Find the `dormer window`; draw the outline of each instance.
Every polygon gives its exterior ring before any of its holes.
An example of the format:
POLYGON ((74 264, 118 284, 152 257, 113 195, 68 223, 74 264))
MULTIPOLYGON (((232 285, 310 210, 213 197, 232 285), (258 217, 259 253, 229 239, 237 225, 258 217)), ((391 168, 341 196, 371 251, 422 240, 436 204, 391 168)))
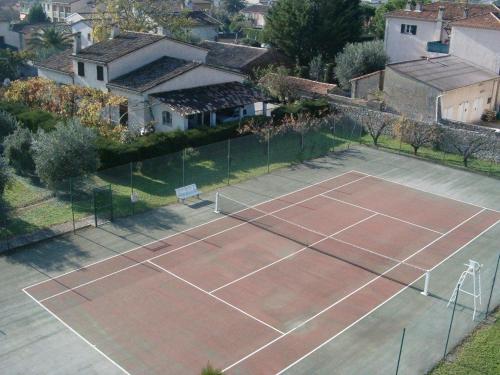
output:
POLYGON ((417 31, 417 27, 416 25, 402 24, 401 25, 401 33, 403 34, 407 34, 416 35, 417 31))
POLYGON ((77 65, 77 72, 79 76, 84 77, 85 75, 85 67, 83 62, 78 62, 77 65))

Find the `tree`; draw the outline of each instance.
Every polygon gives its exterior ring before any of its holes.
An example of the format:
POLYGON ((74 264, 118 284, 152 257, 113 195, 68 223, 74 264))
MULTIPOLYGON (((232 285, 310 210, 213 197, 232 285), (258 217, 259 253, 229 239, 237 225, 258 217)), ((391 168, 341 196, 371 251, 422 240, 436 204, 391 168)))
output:
POLYGON ((11 114, 5 111, 1 110, 0 111, 0 144, 3 142, 4 138, 15 131, 15 129, 21 126, 20 122, 11 114))
POLYGON ((27 22, 30 24, 48 22, 47 16, 46 15, 40 3, 35 3, 29 10, 29 12, 26 18, 27 22))
POLYGON ((313 130, 319 129, 323 123, 322 119, 314 117, 312 114, 303 112, 296 115, 288 115, 284 117, 281 127, 283 131, 291 131, 300 134, 300 150, 303 151, 305 144, 305 138, 306 134, 313 130))
POLYGON ((97 136, 94 130, 83 126, 75 120, 72 120, 67 123, 62 122, 57 125, 54 131, 49 133, 41 131, 36 135, 32 147, 34 160, 37 174, 50 188, 54 188, 58 182, 71 177, 78 176, 96 171, 99 163, 98 155, 96 145, 96 140, 97 136))
POLYGON ((362 29, 360 13, 359 0, 278 0, 269 11, 264 32, 266 40, 292 58, 297 58, 301 66, 307 64, 315 56, 322 54, 325 59, 332 59, 344 46, 348 42, 356 41, 360 36, 362 29))
POLYGON ((2 196, 8 183, 10 179, 10 175, 8 171, 7 163, 4 158, 0 156, 0 197, 2 196))
POLYGON ((30 174, 34 171, 35 167, 32 155, 31 147, 32 143, 32 134, 27 128, 21 127, 17 127, 13 133, 6 137, 3 144, 4 148, 4 155, 9 165, 13 167, 19 174, 30 174))
POLYGON ((463 164, 467 168, 470 158, 482 153, 487 154, 493 154, 496 147, 496 139, 494 133, 489 134, 455 129, 453 129, 446 132, 444 137, 447 142, 461 155, 463 164))
POLYGON ((25 51, 18 52, 7 49, 2 49, 0 52, 0 84, 2 84, 5 79, 14 80, 20 78, 20 71, 21 67, 27 63, 27 61, 33 57, 33 55, 31 52, 25 51))
POLYGON ((230 14, 234 14, 237 13, 244 8, 245 8, 246 4, 244 0, 222 0, 221 2, 221 6, 224 10, 230 14))
POLYGON ((323 81, 325 77, 325 63, 323 59, 322 55, 318 55, 311 60, 309 64, 309 78, 316 81, 323 81))
POLYGON ((31 50, 37 53, 38 56, 43 58, 48 56, 62 51, 69 48, 72 44, 72 39, 70 34, 66 34, 52 26, 48 28, 38 30, 28 43, 31 50))
POLYGON ((430 146, 438 142, 439 142, 441 134, 439 127, 434 124, 430 124, 419 122, 403 117, 402 117, 394 124, 393 131, 394 135, 402 141, 411 145, 414 151, 414 155, 418 155, 418 149, 423 146, 430 146))
POLYGON ((350 80, 357 77, 380 70, 384 69, 388 59, 384 49, 384 45, 382 41, 368 41, 368 42, 349 44, 344 48, 342 52, 337 55, 335 59, 336 63, 335 74, 340 85, 343 89, 350 90, 350 80))
POLYGON ((350 118, 361 125, 369 134, 371 137, 375 146, 378 146, 378 141, 380 137, 394 121, 390 114, 378 111, 370 110, 363 107, 348 107, 341 109, 340 114, 350 118))
POLYGON ((292 101, 297 98, 297 90, 294 84, 289 78, 289 72, 287 68, 281 66, 279 67, 272 67, 272 66, 267 69, 267 73, 259 80, 259 85, 265 89, 270 95, 276 98, 281 102, 285 102, 292 101))
POLYGON ((236 34, 236 38, 238 38, 240 34, 241 33, 242 33, 244 29, 251 26, 249 22, 243 15, 239 14, 235 15, 231 19, 229 26, 229 30, 234 33, 236 34))

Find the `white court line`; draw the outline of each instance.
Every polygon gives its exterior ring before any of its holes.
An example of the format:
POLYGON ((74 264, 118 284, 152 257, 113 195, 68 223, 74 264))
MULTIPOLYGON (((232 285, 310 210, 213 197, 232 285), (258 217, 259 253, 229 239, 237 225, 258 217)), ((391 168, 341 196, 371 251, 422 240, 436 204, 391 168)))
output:
POLYGON ((439 234, 443 234, 443 232, 437 231, 427 227, 410 222, 399 218, 370 209, 339 199, 328 196, 329 195, 322 194, 323 197, 349 205, 355 207, 371 212, 376 213, 382 216, 411 225, 423 229, 439 234))
POLYGON ((214 293, 224 288, 240 281, 253 275, 274 265, 292 257, 304 251, 312 246, 314 246, 325 240, 346 230, 352 228, 352 227, 372 218, 377 215, 375 214, 370 216, 361 220, 342 229, 337 232, 318 241, 311 244, 311 245, 304 247, 297 251, 275 261, 269 264, 258 269, 230 282, 219 287, 211 291, 210 290, 210 294, 214 293))
POLYGON ((40 302, 37 300, 23 288, 22 291, 27 295, 41 307, 53 317, 87 344, 91 347, 125 374, 128 375, 132 375, 98 348, 75 330, 40 302))
POLYGON ((203 289, 181 277, 157 264, 153 262, 148 260, 147 262, 156 267, 185 283, 205 294, 230 307, 258 322, 267 327, 277 332, 282 335, 284 334, 283 332, 269 324, 259 319, 239 308, 220 298, 216 296, 211 294, 203 289))
MULTIPOLYGON (((92 266, 106 261, 113 258, 118 257, 138 249, 163 241, 167 239, 187 232, 217 221, 224 219, 224 217, 219 217, 209 221, 169 235, 164 237, 136 247, 118 254, 113 255, 100 260, 75 269, 36 283, 26 286, 25 290, 33 287, 53 280, 92 266)), ((256 206, 271 202, 271 201, 281 199, 289 195, 305 190, 309 188, 346 175, 350 173, 356 173, 364 175, 368 178, 368 174, 351 170, 339 175, 322 180, 318 182, 282 195, 278 196, 256 204, 250 208, 252 208, 256 206)))
MULTIPOLYGON (((481 213, 485 211, 483 208, 482 210, 462 222, 444 234, 440 236, 405 259, 403 261, 388 269, 381 274, 375 277, 371 280, 347 295, 338 300, 332 304, 288 331, 283 335, 273 340, 247 355, 224 369, 223 373, 245 360, 285 337, 299 328, 321 315, 335 306, 371 284, 411 258, 418 254, 450 233, 474 218, 481 213)), ((425 275, 424 273, 421 277, 425 275)))
POLYGON ((375 178, 395 184, 408 188, 416 190, 443 198, 451 200, 479 208, 484 209, 495 212, 500 213, 500 211, 495 209, 468 202, 455 198, 454 198, 437 193, 427 191, 421 188, 416 187, 402 183, 390 180, 391 179, 381 177, 363 172, 358 171, 354 170, 352 172, 364 174, 369 177, 375 178))
MULTIPOLYGON (((189 243, 167 252, 129 266, 103 276, 78 285, 55 294, 40 300, 42 302, 55 297, 68 293, 84 286, 89 285, 134 267, 144 264, 149 260, 153 260, 158 258, 181 250, 187 247, 204 241, 208 239, 221 234, 250 223, 265 216, 270 215, 300 204, 316 198, 321 194, 316 194, 316 195, 271 212, 248 221, 236 225, 210 235, 198 240, 189 243)), ((350 184, 362 180, 368 176, 364 176, 329 190, 330 191, 341 188, 350 184)), ((256 207, 248 207, 243 210, 254 209, 256 207)), ((26 289, 31 288, 32 287, 26 287, 26 289)), ((51 280, 47 280, 46 282, 51 280)))
MULTIPOLYGON (((425 275, 421 275, 421 276, 386 300, 377 306, 354 322, 309 352, 276 374, 279 375, 283 373, 305 359, 306 358, 332 341, 347 330, 355 325, 366 317, 374 312, 390 301, 404 291, 420 280, 425 275)), ((451 254, 436 265, 431 268, 429 272, 433 271, 435 269, 450 258, 452 257, 483 235, 490 230, 500 222, 500 220, 498 220, 464 245, 451 254)))

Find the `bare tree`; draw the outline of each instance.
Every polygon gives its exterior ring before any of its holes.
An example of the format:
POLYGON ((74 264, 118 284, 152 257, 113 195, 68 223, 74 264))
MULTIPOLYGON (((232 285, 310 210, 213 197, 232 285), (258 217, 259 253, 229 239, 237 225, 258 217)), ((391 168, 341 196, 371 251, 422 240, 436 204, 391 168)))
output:
POLYGON ((424 123, 409 119, 405 117, 402 117, 395 122, 393 129, 393 135, 402 141, 411 145, 414 151, 414 155, 417 155, 420 147, 424 146, 428 146, 439 141, 441 135, 441 131, 437 125, 424 123))
POLYGON ((446 132, 446 139, 450 144, 461 156, 465 167, 468 167, 469 158, 476 156, 481 153, 488 154, 493 154, 496 146, 496 139, 493 133, 488 134, 462 130, 454 130, 446 132))
POLYGON ((308 113, 300 113, 296 115, 291 114, 284 117, 282 122, 280 126, 280 132, 286 132, 291 131, 300 134, 300 150, 304 150, 305 138, 306 134, 313 130, 320 128, 323 123, 322 119, 314 117, 314 116, 308 113))
POLYGON ((359 123, 370 135, 372 139, 375 146, 378 146, 378 141, 380 137, 394 121, 394 118, 389 114, 382 112, 378 111, 370 110, 366 108, 359 107, 347 107, 341 111, 344 115, 359 123))

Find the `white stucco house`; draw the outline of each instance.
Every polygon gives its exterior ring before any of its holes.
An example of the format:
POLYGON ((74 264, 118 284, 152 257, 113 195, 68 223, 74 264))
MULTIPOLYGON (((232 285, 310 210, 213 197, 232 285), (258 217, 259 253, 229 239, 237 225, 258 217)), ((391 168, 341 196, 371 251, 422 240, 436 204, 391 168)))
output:
POLYGON ((490 12, 483 15, 472 17, 454 22, 452 24, 450 54, 455 55, 487 69, 500 75, 500 11, 496 12, 490 12))
POLYGON ((500 10, 493 4, 471 4, 440 1, 427 4, 418 3, 414 8, 409 0, 406 8, 402 10, 397 10, 386 14, 386 25, 384 42, 386 52, 389 58, 390 63, 395 63, 423 58, 444 56, 450 52, 450 45, 454 43, 451 37, 453 23, 472 17, 498 12, 500 10))
POLYGON ((41 0, 40 3, 45 13, 49 19, 53 22, 64 22, 67 17, 76 12, 90 12, 95 9, 95 1, 91 0, 41 0))
POLYGON ((158 131, 184 130, 205 126, 213 126, 228 119, 236 119, 254 114, 256 106, 266 109, 266 97, 258 90, 245 84, 245 75, 223 68, 206 64, 208 50, 201 47, 177 41, 165 36, 133 32, 122 32, 115 28, 110 39, 82 49, 80 33, 76 33, 73 50, 64 52, 37 63, 38 75, 55 81, 61 84, 74 84, 98 89, 128 98, 127 104, 121 107, 115 115, 115 121, 128 124, 130 129, 137 130, 148 124, 153 124, 158 131))
POLYGON ((250 5, 241 10, 240 13, 244 15, 252 24, 253 27, 258 28, 264 28, 266 23, 266 17, 271 5, 266 4, 258 3, 260 4, 256 4, 250 5))

